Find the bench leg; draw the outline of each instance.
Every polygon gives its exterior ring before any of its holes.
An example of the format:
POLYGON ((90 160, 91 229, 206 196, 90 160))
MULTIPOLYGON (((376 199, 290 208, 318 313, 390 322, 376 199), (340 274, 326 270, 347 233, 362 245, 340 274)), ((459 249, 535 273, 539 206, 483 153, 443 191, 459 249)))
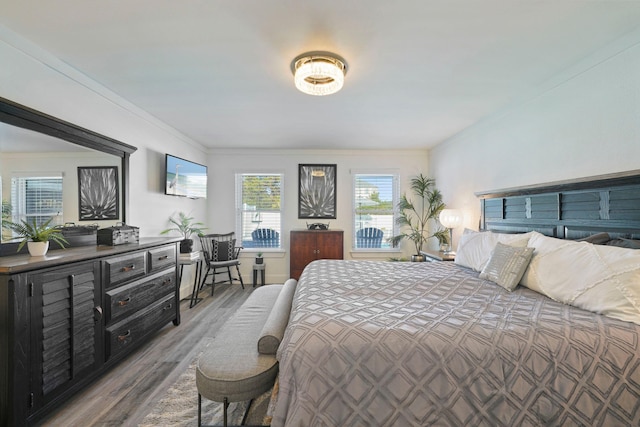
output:
POLYGON ((225 396, 223 404, 224 405, 223 422, 223 426, 226 427, 228 426, 227 412, 229 404, 228 400, 225 396))
MULTIPOLYGON (((223 427, 238 427, 242 426, 251 427, 255 426, 247 426, 246 423, 251 407, 254 401, 254 399, 249 400, 249 402, 245 411, 241 422, 239 426, 228 426, 228 408, 230 403, 226 397, 223 400, 223 427)), ((215 426, 208 426, 210 425, 203 426, 202 423, 201 412, 202 414, 202 395, 198 392, 198 427, 217 427, 215 426)))
POLYGON ((246 409, 241 422, 241 426, 242 426, 246 425, 246 421, 248 417, 249 412, 254 399, 251 399, 246 409))

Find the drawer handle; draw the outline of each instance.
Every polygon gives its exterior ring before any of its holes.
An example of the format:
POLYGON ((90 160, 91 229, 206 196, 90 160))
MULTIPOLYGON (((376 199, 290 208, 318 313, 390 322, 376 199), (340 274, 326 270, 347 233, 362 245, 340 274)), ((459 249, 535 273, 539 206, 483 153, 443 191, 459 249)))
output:
POLYGON ((131 265, 129 266, 123 267, 121 271, 123 272, 127 272, 131 271, 135 269, 135 265, 131 265))
POLYGON ((172 280, 170 278, 166 278, 168 279, 165 279, 161 285, 162 286, 169 284, 171 284, 172 280))
POLYGON ((168 255, 166 255, 158 257, 158 261, 160 261, 168 259, 168 255))
POLYGON ((171 309, 173 305, 170 303, 162 309, 165 310, 163 311, 169 310, 171 309))
POLYGON ((98 306, 97 306, 95 307, 94 308, 94 323, 95 323, 99 322, 102 318, 103 312, 102 307, 98 306))
POLYGON ((122 307, 127 305, 131 300, 131 297, 127 297, 126 299, 118 301, 118 306, 122 307))
POLYGON ((127 337, 129 337, 131 334, 131 332, 132 331, 128 330, 122 335, 120 335, 117 337, 118 341, 122 342, 126 341, 127 337))

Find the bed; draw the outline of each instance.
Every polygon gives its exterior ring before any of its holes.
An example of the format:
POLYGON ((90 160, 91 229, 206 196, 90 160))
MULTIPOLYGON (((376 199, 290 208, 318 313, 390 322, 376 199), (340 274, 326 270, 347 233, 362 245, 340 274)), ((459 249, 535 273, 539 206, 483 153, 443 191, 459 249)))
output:
POLYGON ((522 287, 510 293, 478 277, 477 273, 450 263, 394 263, 326 260, 312 263, 301 278, 281 353, 278 403, 272 426, 284 421, 288 425, 368 426, 379 425, 571 425, 625 425, 622 421, 632 416, 633 425, 638 425, 638 400, 640 396, 639 327, 635 324, 593 315, 583 310, 556 302, 538 293, 522 287))
POLYGON ((640 251, 620 246, 637 244, 640 230, 640 181, 635 173, 618 176, 481 194, 483 232, 469 232, 461 238, 457 262, 408 263, 322 260, 311 263, 300 276, 287 329, 279 350, 279 390, 272 421, 272 426, 352 426, 441 425, 445 426, 582 425, 640 425, 640 251), (538 213, 556 210, 555 217, 538 213), (504 251, 511 257, 497 257, 504 251))

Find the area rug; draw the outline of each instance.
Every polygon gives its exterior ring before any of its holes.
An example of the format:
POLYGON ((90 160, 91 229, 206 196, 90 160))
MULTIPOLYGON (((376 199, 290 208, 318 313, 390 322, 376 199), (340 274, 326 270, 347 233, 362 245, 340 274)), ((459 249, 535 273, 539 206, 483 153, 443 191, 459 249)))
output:
MULTIPOLYGON (((195 369, 196 361, 194 360, 187 369, 167 391, 161 399, 139 425, 139 427, 178 426, 191 427, 197 425, 197 407, 198 397, 195 379, 195 369)), ((247 425, 258 426, 270 426, 270 418, 267 414, 272 391, 271 390, 253 400, 246 422, 247 425)), ((223 425, 223 403, 213 402, 202 398, 202 423, 209 425, 223 425)), ((249 402, 234 402, 229 404, 228 413, 228 425, 240 425, 249 402)))

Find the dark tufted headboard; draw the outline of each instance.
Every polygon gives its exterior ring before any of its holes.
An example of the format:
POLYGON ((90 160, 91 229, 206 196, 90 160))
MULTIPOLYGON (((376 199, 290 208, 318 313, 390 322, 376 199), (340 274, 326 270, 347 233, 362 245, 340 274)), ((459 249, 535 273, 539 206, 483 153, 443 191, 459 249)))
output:
POLYGON ((640 170, 566 181, 549 183, 526 187, 498 190, 476 193, 481 201, 480 229, 511 233, 525 232, 534 230, 549 236, 568 239, 578 239, 602 232, 608 232, 612 238, 623 238, 640 239, 640 170))

